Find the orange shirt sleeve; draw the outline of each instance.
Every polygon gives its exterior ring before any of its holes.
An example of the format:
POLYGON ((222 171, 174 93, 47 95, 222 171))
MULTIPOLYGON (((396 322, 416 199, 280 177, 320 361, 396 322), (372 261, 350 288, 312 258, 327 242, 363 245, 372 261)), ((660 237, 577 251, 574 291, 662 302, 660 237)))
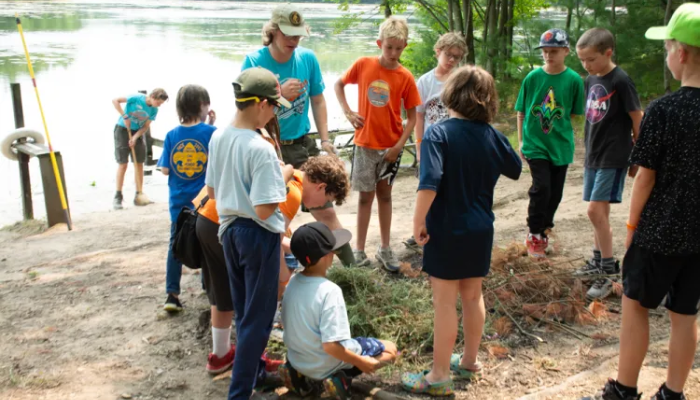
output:
POLYGON ((407 110, 414 108, 422 104, 422 100, 419 92, 414 78, 412 74, 408 71, 406 71, 408 76, 407 76, 404 94, 402 96, 404 104, 404 108, 407 110))
POLYGON ((343 74, 342 78, 342 82, 347 85, 348 84, 357 84, 360 74, 361 74, 364 57, 355 61, 351 67, 343 74))
POLYGON ((287 184, 288 191, 285 202, 279 204, 279 207, 284 216, 291 221, 296 215, 301 205, 302 193, 302 185, 303 173, 298 170, 294 170, 293 176, 287 184))

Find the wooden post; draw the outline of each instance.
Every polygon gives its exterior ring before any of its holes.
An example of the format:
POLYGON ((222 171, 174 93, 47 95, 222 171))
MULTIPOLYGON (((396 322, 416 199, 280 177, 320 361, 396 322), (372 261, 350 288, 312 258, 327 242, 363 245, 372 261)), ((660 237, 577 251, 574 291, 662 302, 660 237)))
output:
MULTIPOLYGON (((29 170, 29 156, 21 152, 18 152, 18 161, 20 177, 22 199, 23 211, 23 220, 30 220, 34 218, 32 201, 31 184, 29 170)), ((23 112, 20 87, 20 83, 11 83, 11 87, 15 125, 15 128, 21 128, 25 126, 23 112)))

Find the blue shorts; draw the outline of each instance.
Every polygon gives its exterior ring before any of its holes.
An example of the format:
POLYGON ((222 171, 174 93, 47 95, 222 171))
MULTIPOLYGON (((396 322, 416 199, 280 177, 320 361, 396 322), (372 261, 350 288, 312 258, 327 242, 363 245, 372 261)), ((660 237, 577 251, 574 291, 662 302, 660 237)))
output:
POLYGON ((627 172, 627 168, 620 168, 598 169, 584 168, 584 177, 583 200, 588 202, 593 201, 616 203, 621 203, 625 179, 627 172))

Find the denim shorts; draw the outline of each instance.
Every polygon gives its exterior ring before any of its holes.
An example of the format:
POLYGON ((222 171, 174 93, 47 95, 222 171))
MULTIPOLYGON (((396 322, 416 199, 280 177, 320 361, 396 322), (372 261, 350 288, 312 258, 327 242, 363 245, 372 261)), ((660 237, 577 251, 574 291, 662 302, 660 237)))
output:
POLYGON ((614 203, 621 203, 627 168, 616 168, 598 169, 584 168, 584 178, 583 201, 596 201, 614 203))

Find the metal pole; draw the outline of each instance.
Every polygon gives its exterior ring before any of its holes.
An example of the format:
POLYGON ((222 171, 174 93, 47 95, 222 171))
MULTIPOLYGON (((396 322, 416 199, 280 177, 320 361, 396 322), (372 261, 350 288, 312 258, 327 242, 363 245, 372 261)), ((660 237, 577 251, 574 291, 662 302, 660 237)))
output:
MULTIPOLYGON (((20 177, 23 212, 23 220, 30 220, 34 218, 33 213, 33 209, 30 177, 29 170, 29 156, 22 152, 18 152, 18 161, 20 177)), ((11 83, 11 87, 15 125, 16 129, 25 127, 24 120, 21 96, 20 83, 11 83)))

